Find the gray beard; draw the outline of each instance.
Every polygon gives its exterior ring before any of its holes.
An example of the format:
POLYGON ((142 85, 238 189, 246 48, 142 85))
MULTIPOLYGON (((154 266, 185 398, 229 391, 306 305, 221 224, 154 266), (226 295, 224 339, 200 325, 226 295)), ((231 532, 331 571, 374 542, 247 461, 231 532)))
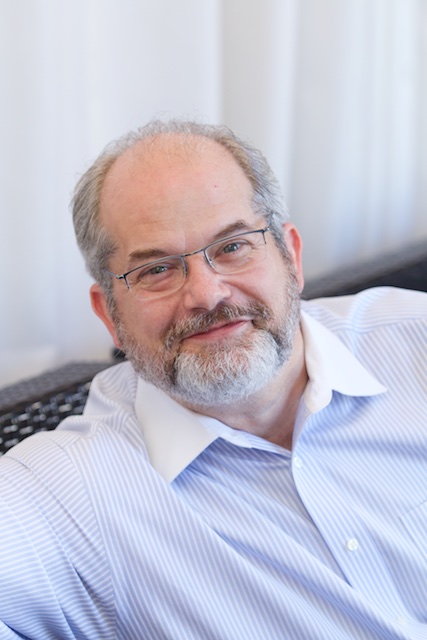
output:
POLYGON ((202 407, 231 405, 236 402, 247 398, 269 383, 273 379, 283 363, 286 356, 280 348, 270 332, 262 330, 257 330, 256 334, 245 340, 235 341, 232 346, 224 347, 211 347, 198 354, 190 353, 182 353, 177 356, 175 363, 175 382, 174 387, 169 389, 169 393, 177 399, 185 402, 193 406, 202 407))
POLYGON ((280 325, 273 323, 270 310, 264 305, 254 302, 244 305, 233 305, 221 304, 214 311, 196 315, 185 321, 173 325, 164 336, 164 348, 156 353, 150 352, 139 345, 136 339, 125 330, 119 318, 115 317, 116 330, 123 350, 139 376, 161 389, 181 403, 195 407, 227 406, 247 398, 271 382, 291 355, 295 333, 300 320, 300 298, 296 280, 291 273, 286 285, 287 294, 280 325), (208 345, 197 353, 182 350, 182 340, 191 333, 206 331, 212 326, 225 320, 233 320, 244 316, 251 317, 255 331, 231 342, 208 345))

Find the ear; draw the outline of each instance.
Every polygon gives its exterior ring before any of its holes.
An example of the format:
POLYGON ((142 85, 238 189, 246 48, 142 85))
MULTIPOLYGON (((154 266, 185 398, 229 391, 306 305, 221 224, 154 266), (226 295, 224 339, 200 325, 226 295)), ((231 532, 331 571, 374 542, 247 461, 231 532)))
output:
POLYGON ((92 308, 97 316, 101 319, 112 337, 114 343, 117 348, 122 349, 117 335, 116 330, 109 311, 107 300, 105 293, 101 286, 97 282, 90 287, 90 296, 92 308))
POLYGON ((304 279, 302 265, 302 239, 296 227, 291 223, 285 223, 283 226, 283 230, 284 240, 291 258, 294 265, 300 290, 302 292, 304 285, 304 279))

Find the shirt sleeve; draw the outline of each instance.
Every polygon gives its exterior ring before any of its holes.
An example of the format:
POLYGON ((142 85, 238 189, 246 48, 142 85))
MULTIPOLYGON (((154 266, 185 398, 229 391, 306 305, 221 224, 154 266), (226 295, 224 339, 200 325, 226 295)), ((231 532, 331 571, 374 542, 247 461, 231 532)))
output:
POLYGON ((65 451, 46 433, 29 438, 0 460, 0 626, 0 638, 29 637, 34 639, 51 637, 70 638, 81 637, 112 638, 113 600, 103 542, 84 485, 65 451))

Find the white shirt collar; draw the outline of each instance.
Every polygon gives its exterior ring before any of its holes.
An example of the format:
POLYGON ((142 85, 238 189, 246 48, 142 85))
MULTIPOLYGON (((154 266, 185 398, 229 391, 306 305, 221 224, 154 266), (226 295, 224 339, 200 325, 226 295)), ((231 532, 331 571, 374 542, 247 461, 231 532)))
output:
POLYGON ((301 328, 303 333, 306 367, 309 379, 309 383, 304 394, 304 400, 308 408, 312 412, 318 411, 328 404, 332 396, 332 391, 351 396, 372 396, 383 392, 387 389, 376 380, 373 376, 332 332, 304 311, 301 315, 301 328))
POLYGON ((206 448, 217 438, 216 434, 206 428, 202 423, 198 414, 184 407, 161 390, 139 378, 136 395, 135 406, 137 417, 143 431, 147 451, 151 464, 167 482, 172 482, 177 475, 185 468, 206 448))
MULTIPOLYGON (((220 436, 242 446, 251 446, 252 436, 230 428, 215 419, 200 415, 184 407, 158 388, 139 378, 135 402, 135 410, 143 432, 149 458, 152 465, 167 482, 171 482, 205 449, 220 436)), ((306 364, 309 380, 304 397, 305 404, 311 412, 318 411, 329 403, 334 390, 346 395, 361 396, 375 395, 386 390, 360 363, 334 334, 306 313, 302 312, 301 326, 303 334, 306 364)))

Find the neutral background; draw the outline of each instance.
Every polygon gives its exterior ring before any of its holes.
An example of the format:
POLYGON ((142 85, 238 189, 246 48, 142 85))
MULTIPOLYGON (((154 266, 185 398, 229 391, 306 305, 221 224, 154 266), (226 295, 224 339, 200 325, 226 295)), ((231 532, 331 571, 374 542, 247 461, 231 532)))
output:
POLYGON ((74 241, 68 205, 76 179, 109 140, 157 116, 179 116, 226 124, 264 150, 283 186, 292 217, 304 237, 305 274, 310 278, 427 238, 427 0, 2 0, 0 7, 0 385, 74 359, 105 358, 112 346, 106 331, 91 312, 87 292, 90 284, 74 241))

